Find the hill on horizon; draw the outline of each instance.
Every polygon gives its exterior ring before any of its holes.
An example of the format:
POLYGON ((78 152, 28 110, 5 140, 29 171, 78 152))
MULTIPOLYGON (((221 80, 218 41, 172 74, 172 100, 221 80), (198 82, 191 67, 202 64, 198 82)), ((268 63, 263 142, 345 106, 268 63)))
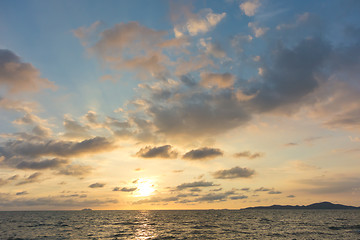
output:
POLYGON ((244 209, 360 209, 360 207, 350 206, 339 204, 335 204, 330 202, 324 201, 324 202, 309 204, 311 205, 294 205, 296 206, 290 205, 280 205, 264 206, 250 207, 244 209))

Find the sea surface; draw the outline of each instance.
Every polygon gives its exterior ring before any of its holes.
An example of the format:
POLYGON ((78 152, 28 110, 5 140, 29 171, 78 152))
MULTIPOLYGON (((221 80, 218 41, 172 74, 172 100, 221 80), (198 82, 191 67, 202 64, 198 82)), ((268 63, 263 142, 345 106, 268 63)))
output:
POLYGON ((93 239, 220 239, 328 239, 351 240, 360 239, 360 210, 274 210, 267 209, 263 210, 182 210, 120 211, 50 211, 16 212, 0 212, 0 239, 93 239))

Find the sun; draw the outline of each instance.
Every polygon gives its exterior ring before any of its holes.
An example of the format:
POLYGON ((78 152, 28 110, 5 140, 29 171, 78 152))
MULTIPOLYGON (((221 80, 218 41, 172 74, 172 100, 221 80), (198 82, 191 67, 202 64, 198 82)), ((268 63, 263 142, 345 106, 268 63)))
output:
POLYGON ((148 179, 144 179, 140 178, 141 179, 138 179, 136 183, 137 185, 136 196, 143 197, 151 195, 155 190, 155 189, 154 185, 152 181, 148 179))

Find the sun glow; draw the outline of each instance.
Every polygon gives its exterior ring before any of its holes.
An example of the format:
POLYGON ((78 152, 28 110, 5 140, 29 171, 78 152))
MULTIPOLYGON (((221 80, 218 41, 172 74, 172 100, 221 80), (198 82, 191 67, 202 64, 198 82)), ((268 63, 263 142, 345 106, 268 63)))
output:
POLYGON ((136 183, 137 185, 136 196, 143 197, 151 195, 155 190, 155 189, 154 185, 152 181, 148 179, 138 179, 136 183))

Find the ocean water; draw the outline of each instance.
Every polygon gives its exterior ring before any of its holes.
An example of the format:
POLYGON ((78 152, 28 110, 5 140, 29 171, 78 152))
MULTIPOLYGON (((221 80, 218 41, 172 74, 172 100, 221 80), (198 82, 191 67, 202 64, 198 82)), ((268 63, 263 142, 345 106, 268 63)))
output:
POLYGON ((267 210, 197 210, 125 211, 57 211, 11 212, 0 212, 0 239, 113 239, 235 239, 337 239, 341 240, 346 239, 352 240, 360 239, 360 210, 267 210))

